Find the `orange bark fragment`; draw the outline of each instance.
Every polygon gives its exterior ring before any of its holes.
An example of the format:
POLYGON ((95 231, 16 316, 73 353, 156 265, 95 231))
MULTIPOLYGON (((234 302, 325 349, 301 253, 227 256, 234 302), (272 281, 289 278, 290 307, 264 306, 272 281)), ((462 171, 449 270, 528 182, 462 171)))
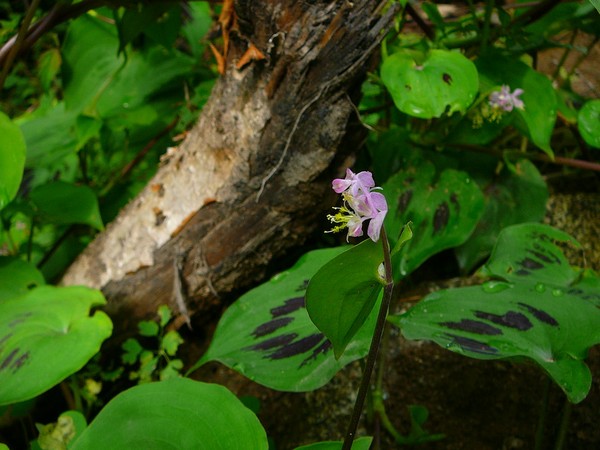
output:
POLYGON ((236 69, 240 69, 252 61, 263 60, 267 58, 265 56, 254 44, 250 43, 248 48, 246 52, 242 56, 236 65, 236 69))

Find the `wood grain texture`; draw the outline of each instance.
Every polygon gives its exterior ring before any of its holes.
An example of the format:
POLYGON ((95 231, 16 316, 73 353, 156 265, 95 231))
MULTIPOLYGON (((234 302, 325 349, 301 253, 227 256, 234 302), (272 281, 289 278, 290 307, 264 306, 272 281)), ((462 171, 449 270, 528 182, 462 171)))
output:
POLYGON ((196 125, 184 141, 168 158, 148 185, 90 245, 71 266, 63 280, 63 284, 84 284, 101 288, 109 300, 108 310, 119 327, 134 327, 138 320, 152 316, 160 304, 168 304, 177 311, 173 297, 174 259, 183 253, 183 276, 190 313, 204 312, 217 305, 229 294, 251 286, 263 277, 269 262, 302 243, 334 200, 330 192, 330 180, 343 172, 342 161, 357 146, 356 134, 349 136, 349 122, 355 111, 350 98, 356 98, 370 58, 376 51, 393 16, 393 11, 379 12, 385 1, 299 1, 238 0, 235 4, 239 29, 232 31, 224 76, 218 81, 196 125), (235 65, 251 43, 267 56, 265 60, 253 62, 238 70, 235 65))

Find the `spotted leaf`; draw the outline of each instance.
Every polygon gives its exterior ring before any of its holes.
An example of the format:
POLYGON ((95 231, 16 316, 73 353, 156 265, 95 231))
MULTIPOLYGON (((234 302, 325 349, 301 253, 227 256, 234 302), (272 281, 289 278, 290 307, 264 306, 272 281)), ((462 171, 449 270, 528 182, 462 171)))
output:
POLYGON ((112 323, 105 313, 97 311, 90 316, 90 308, 105 304, 105 299, 99 291, 81 287, 61 287, 42 286, 31 290, 22 296, 10 298, 0 303, 0 405, 22 401, 37 396, 83 367, 86 362, 99 351, 100 345, 112 333, 112 323))
POLYGON ((485 272, 496 279, 477 286, 438 291, 428 296, 406 313, 390 317, 390 321, 400 327, 405 338, 431 340, 448 349, 478 359, 494 359, 514 357, 527 357, 538 363, 563 390, 571 401, 577 403, 585 398, 591 386, 590 370, 583 361, 590 347, 600 343, 600 279, 595 274, 572 269, 557 243, 572 240, 568 235, 544 225, 527 224, 510 227, 502 232, 489 262, 485 267, 485 272))
POLYGON ((428 258, 445 249, 460 245, 470 236, 483 212, 483 196, 478 187, 465 172, 447 168, 438 175, 434 165, 427 161, 413 160, 404 170, 391 177, 383 187, 388 200, 389 208, 385 223, 388 234, 392 239, 398 236, 404 224, 410 221, 413 223, 414 236, 406 245, 404 250, 394 262, 396 272, 395 277, 403 276, 413 271, 428 258))
POLYGON ((305 307, 305 293, 310 279, 328 262, 350 247, 340 247, 309 252, 305 255, 290 269, 277 275, 269 281, 243 295, 225 312, 218 325, 210 346, 205 355, 191 368, 190 373, 208 361, 218 361, 234 369, 258 383, 274 389, 288 391, 305 391, 317 389, 325 384, 345 365, 366 355, 374 328, 375 314, 370 314, 339 360, 335 360, 331 343, 312 322, 305 307))

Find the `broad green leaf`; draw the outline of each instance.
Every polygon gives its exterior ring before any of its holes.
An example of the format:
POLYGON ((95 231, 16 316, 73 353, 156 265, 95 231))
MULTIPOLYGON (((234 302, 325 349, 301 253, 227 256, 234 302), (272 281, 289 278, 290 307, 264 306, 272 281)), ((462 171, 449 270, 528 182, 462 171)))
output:
POLYGON ((483 196, 476 184, 466 173, 452 169, 446 169, 438 176, 432 163, 425 161, 414 161, 401 172, 391 177, 383 186, 389 207, 385 222, 386 229, 391 239, 396 239, 405 223, 412 222, 413 237, 394 261, 395 278, 404 276, 414 270, 430 257, 443 250, 460 245, 470 236, 483 212, 484 202, 483 196))
POLYGON ((53 82, 59 72, 62 61, 60 51, 56 48, 51 48, 40 55, 38 62, 38 71, 41 84, 45 91, 50 90, 53 82))
POLYGON ((209 361, 218 361, 234 369, 256 382, 274 389, 294 392, 314 390, 324 385, 347 364, 366 355, 369 347, 374 329, 376 314, 371 315, 339 360, 334 359, 331 344, 311 321, 305 308, 305 291, 310 279, 328 262, 348 248, 341 247, 312 251, 306 254, 291 268, 242 296, 225 312, 218 325, 208 351, 188 373, 209 361))
POLYGON ((510 282, 520 282, 530 280, 537 282, 564 285, 571 285, 581 274, 581 270, 572 267, 557 243, 569 244, 576 248, 581 248, 580 244, 568 234, 550 226, 532 223, 513 225, 505 229, 500 233, 495 247, 489 260, 481 271, 484 276, 499 277, 510 282))
POLYGON ((578 114, 578 120, 577 120, 579 132, 588 145, 596 148, 600 148, 600 100, 596 99, 594 100, 590 100, 585 103, 578 114))
POLYGON ((590 3, 595 7, 599 14, 600 14, 600 0, 590 0, 590 3))
POLYGON ((161 328, 164 328, 171 319, 172 317, 172 313, 170 309, 167 305, 160 305, 157 312, 158 312, 159 320, 159 324, 161 328))
POLYGON ((43 275, 31 264, 20 259, 11 257, 0 256, 0 303, 7 299, 25 294, 30 290, 38 286, 44 285, 45 281, 43 275))
POLYGON ((456 112, 464 113, 474 100, 478 89, 478 75, 474 64, 460 53, 442 50, 432 50, 425 56, 406 50, 389 56, 383 63, 381 69, 381 78, 391 95, 397 108, 401 111, 411 116, 428 119, 456 112))
POLYGON ((306 293, 306 308, 312 321, 322 333, 326 336, 333 346, 335 357, 339 359, 348 344, 369 316, 385 283, 377 270, 384 260, 382 245, 368 239, 337 256, 326 264, 311 278, 306 293))
POLYGON ((541 224, 527 224, 509 227, 502 232, 485 271, 487 275, 497 278, 478 286, 438 291, 428 296, 404 314, 390 317, 390 321, 400 327, 405 338, 431 340, 448 349, 478 359, 490 359, 527 357, 535 361, 555 380, 573 403, 584 399, 591 387, 591 373, 583 361, 590 347, 600 343, 600 278, 588 273, 586 277, 571 269, 558 244, 573 240, 562 232, 541 224))
POLYGON ((0 404, 8 404, 32 398, 44 392, 84 366, 87 361, 99 351, 101 343, 112 333, 112 323, 106 314, 100 311, 90 314, 91 308, 105 304, 105 299, 99 291, 83 287, 61 287, 41 286, 30 291, 24 295, 8 299, 0 303, 0 404))
POLYGON ((535 166, 528 160, 520 160, 515 165, 515 172, 506 168, 496 177, 488 183, 484 192, 485 204, 485 210, 472 235, 464 244, 456 249, 459 264, 464 271, 470 271, 487 257, 491 251, 501 230, 507 226, 520 223, 541 221, 545 215, 548 190, 544 180, 535 166))
MULTIPOLYGON (((343 441, 325 441, 301 446, 296 448, 295 450, 341 450, 343 445, 343 441)), ((369 450, 373 437, 360 437, 362 438, 355 439, 352 444, 352 450, 369 450)))
POLYGON ((523 133, 529 136, 533 143, 549 155, 553 154, 550 144, 551 137, 554 127, 558 105, 555 91, 549 79, 517 59, 509 58, 499 54, 493 53, 476 59, 475 63, 479 72, 479 78, 481 86, 481 92, 488 93, 492 90, 499 89, 503 85, 508 85, 512 91, 518 88, 525 90, 520 97, 525 106, 523 110, 515 109, 512 113, 515 117, 514 124, 523 133))
POLYGON ((14 198, 19 188, 23 174, 25 162, 26 149, 24 137, 19 127, 12 122, 4 113, 0 112, 0 210, 14 198))
POLYGON ((241 449, 248 450, 267 450, 268 446, 266 434, 256 416, 248 409, 228 390, 220 385, 204 383, 182 378, 176 378, 137 386, 122 392, 109 402, 74 443, 70 450, 184 450, 188 449, 219 450, 241 449))
POLYGON ((56 163, 75 152, 78 146, 77 118, 78 114, 74 111, 67 111, 63 102, 45 108, 41 108, 30 116, 22 118, 19 123, 27 144, 27 167, 32 168, 45 167, 56 163))
POLYGON ((76 185, 60 181, 56 181, 35 188, 30 194, 30 199, 33 201, 43 220, 59 224, 68 224, 77 223, 89 225, 99 230, 104 228, 100 214, 97 197, 94 192, 88 187, 84 185, 76 185))

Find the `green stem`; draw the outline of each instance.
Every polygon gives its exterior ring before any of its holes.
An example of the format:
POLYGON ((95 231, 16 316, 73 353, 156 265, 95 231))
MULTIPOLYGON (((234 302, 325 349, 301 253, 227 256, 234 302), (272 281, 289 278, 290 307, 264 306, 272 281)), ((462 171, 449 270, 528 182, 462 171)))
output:
POLYGON ((481 41, 481 50, 482 54, 485 51, 489 41, 490 35, 491 16, 494 6, 494 0, 487 0, 485 5, 484 20, 481 41))
POLYGON ((567 400, 565 400, 562 417, 557 436, 555 445, 554 450, 563 450, 569 425, 572 409, 571 403, 567 400))
POLYGON ((386 285, 385 283, 382 301, 378 315, 374 333, 366 360, 365 367, 354 407, 343 444, 342 450, 350 450, 353 442, 364 405, 365 399, 367 394, 370 389, 370 381, 377 357, 385 326, 393 291, 393 280, 389 242, 384 228, 382 226, 381 233, 381 239, 383 247, 386 285))

